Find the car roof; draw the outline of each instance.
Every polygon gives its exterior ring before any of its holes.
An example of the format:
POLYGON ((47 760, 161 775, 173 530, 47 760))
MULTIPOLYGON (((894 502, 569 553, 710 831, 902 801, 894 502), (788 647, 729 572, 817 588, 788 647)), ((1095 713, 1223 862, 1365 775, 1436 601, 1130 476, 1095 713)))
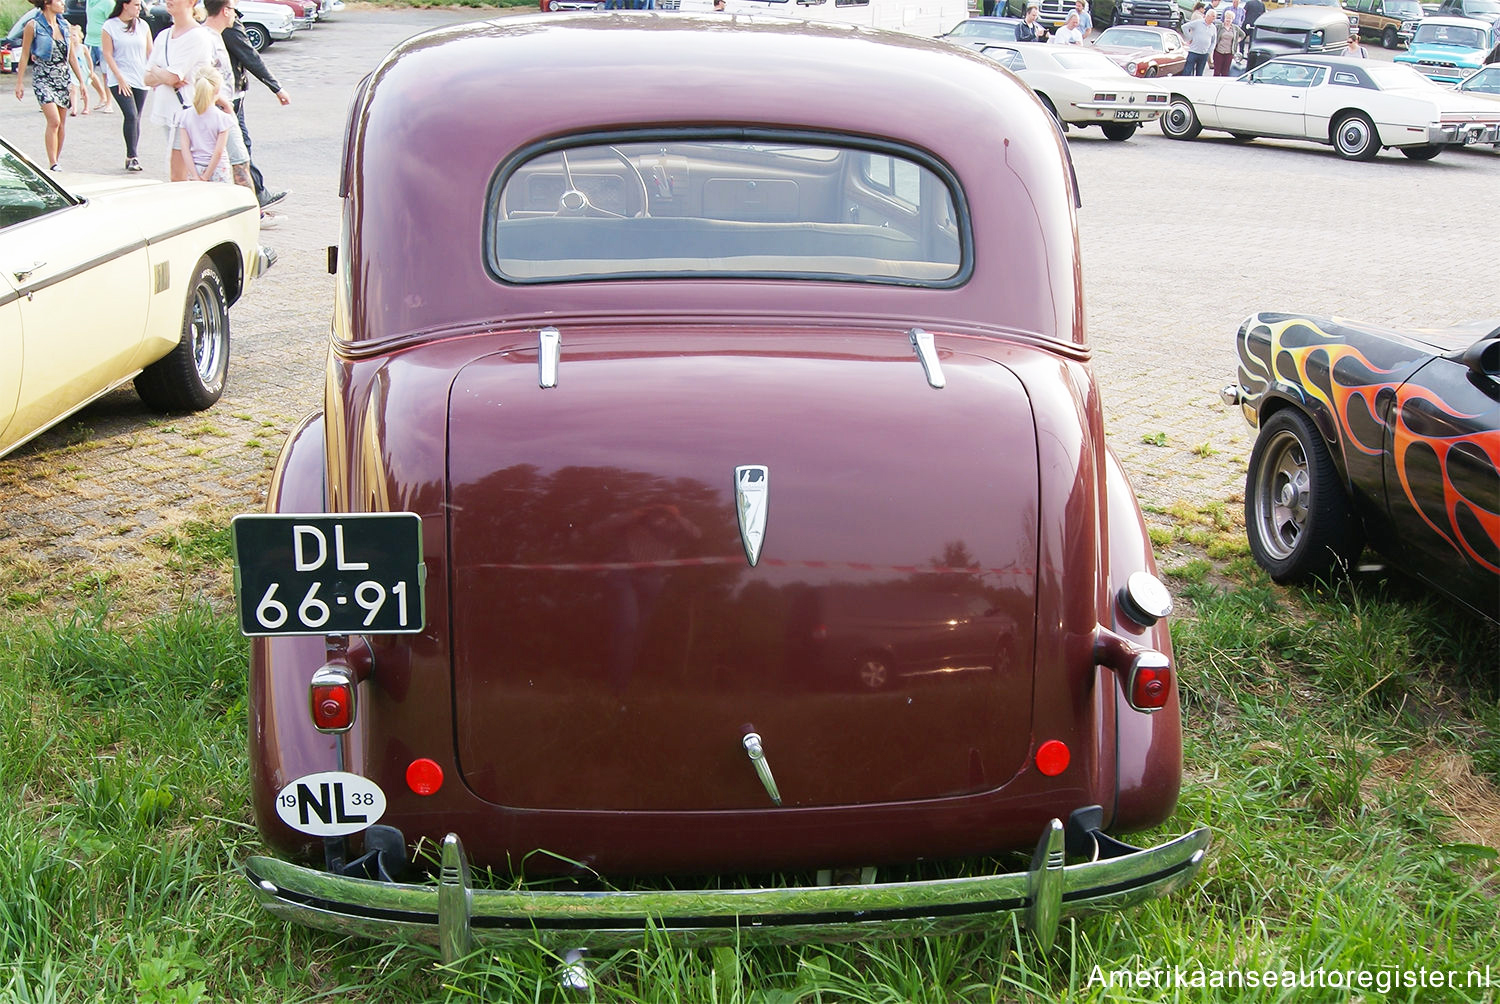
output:
POLYGON ((1477 28, 1488 32, 1492 26, 1490 22, 1481 19, 1464 17, 1448 16, 1429 16, 1423 19, 1421 25, 1451 26, 1477 28))
POLYGON ((1266 25, 1274 27, 1283 25, 1292 27, 1315 26, 1341 21, 1347 24, 1349 15, 1345 14, 1342 7, 1330 7, 1302 4, 1269 11, 1258 20, 1255 27, 1266 25))
POLYGON ((1369 61, 1360 57, 1350 57, 1327 53, 1294 53, 1276 57, 1273 61, 1278 62, 1294 62, 1330 66, 1361 67, 1369 61))
POLYGON ((774 310, 792 313, 833 311, 990 325, 1004 315, 1007 327, 1059 343, 1074 342, 1081 308, 1073 282, 1057 280, 1076 258, 1072 184, 1063 136, 1024 84, 994 61, 944 41, 850 26, 754 16, 611 11, 589 16, 528 14, 457 24, 420 34, 396 46, 359 88, 350 107, 340 194, 348 196, 351 328, 371 341, 476 324, 482 319, 534 317, 558 311, 614 311, 628 288, 639 303, 672 301, 678 310, 766 312, 766 294, 753 284, 706 281, 571 284, 564 298, 544 284, 500 287, 486 270, 485 228, 493 187, 510 170, 554 143, 627 141, 631 135, 704 135, 753 144, 823 134, 833 143, 914 149, 952 174, 961 189, 960 222, 975 236, 974 260, 992 263, 983 280, 944 290, 813 282, 783 283, 774 310), (492 106, 498 86, 506 97, 500 113, 476 116, 474 109, 492 106), (600 100, 628 84, 629 100, 600 100))

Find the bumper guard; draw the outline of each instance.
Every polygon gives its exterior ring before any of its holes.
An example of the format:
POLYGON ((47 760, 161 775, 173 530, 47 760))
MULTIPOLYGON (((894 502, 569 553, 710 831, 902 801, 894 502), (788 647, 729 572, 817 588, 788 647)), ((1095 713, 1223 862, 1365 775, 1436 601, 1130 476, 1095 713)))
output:
POLYGON ((998 918, 1014 914, 1048 950, 1063 916, 1118 908, 1167 894, 1187 884, 1201 865, 1210 837, 1205 827, 1150 849, 1132 848, 1095 833, 1095 860, 1066 865, 1063 822, 1054 818, 1042 834, 1028 871, 962 878, 855 885, 743 889, 622 891, 554 891, 543 889, 473 889, 469 862, 455 833, 443 839, 438 882, 416 885, 341 876, 267 857, 250 857, 244 873, 263 906, 277 916, 312 927, 384 940, 437 944, 446 963, 465 956, 478 944, 516 947, 537 944, 560 951, 584 945, 601 949, 639 944, 645 932, 655 929, 683 945, 762 944, 856 940, 979 931, 992 928, 998 918))

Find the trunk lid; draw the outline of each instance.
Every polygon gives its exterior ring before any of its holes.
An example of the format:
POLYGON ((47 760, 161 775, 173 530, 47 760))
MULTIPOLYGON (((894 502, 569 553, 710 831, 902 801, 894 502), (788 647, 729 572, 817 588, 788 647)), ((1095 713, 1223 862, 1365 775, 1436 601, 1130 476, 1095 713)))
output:
POLYGON ((771 799, 743 745, 746 733, 757 732, 786 806, 829 806, 957 796, 996 788, 1019 771, 1030 746, 1038 497, 1036 434, 1029 399, 1014 373, 993 361, 952 351, 938 336, 947 387, 934 390, 902 331, 689 331, 663 338, 639 331, 566 331, 556 388, 540 389, 536 351, 497 352, 461 369, 450 392, 449 452, 452 643, 457 755, 466 785, 490 802, 513 807, 651 811, 771 808, 771 799), (763 547, 753 568, 741 538, 734 478, 744 464, 768 469, 763 547))

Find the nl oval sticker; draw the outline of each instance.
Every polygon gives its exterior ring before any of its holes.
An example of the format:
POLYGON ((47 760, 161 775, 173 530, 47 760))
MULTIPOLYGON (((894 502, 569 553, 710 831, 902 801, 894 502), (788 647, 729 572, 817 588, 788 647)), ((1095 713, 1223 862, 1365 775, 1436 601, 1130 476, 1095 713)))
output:
POLYGON ((283 787, 276 797, 276 809, 283 822, 299 832, 321 837, 348 835, 362 830, 379 820, 386 808, 386 798, 381 788, 368 778, 347 772, 329 771, 301 776, 283 787))

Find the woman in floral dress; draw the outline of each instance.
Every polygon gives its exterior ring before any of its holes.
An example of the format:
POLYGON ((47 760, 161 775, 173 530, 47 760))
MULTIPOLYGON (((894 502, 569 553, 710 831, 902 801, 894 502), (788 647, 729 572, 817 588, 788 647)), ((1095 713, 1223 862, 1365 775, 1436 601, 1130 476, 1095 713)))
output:
POLYGON ((69 27, 63 16, 64 0, 31 0, 39 11, 28 20, 24 28, 15 91, 17 101, 24 98, 23 78, 28 64, 32 66, 33 91, 45 117, 44 142, 48 163, 53 171, 57 171, 66 130, 67 110, 70 106, 70 68, 82 79, 76 47, 70 44, 69 27))

